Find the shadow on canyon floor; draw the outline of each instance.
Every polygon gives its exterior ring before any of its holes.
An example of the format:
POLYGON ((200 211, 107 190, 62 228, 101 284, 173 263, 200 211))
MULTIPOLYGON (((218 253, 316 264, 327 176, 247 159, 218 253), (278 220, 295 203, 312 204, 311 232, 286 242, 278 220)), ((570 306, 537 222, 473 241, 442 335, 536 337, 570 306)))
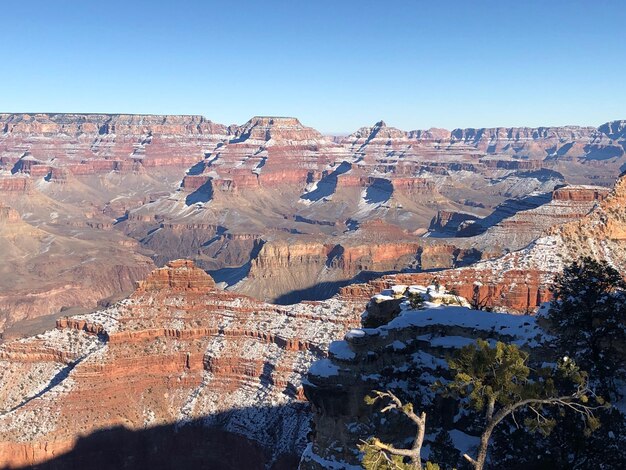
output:
MULTIPOLYGON (((73 449, 50 460, 29 467, 1 467, 5 470, 18 468, 23 469, 29 468, 39 470, 105 470, 124 469, 155 470, 178 469, 241 470, 296 470, 299 460, 299 453, 304 449, 298 449, 298 453, 282 454, 273 459, 271 450, 265 449, 259 444, 240 435, 222 430, 217 427, 208 427, 203 425, 204 419, 199 419, 182 425, 176 423, 158 426, 141 430, 132 430, 121 426, 100 430, 79 439, 73 449)), ((285 412, 284 407, 259 408, 236 409, 232 413, 275 413, 281 415, 285 412)), ((218 427, 221 420, 227 419, 229 413, 209 417, 218 427)), ((264 422, 260 422, 258 426, 264 426, 264 422)))
POLYGON ((330 298, 337 294, 342 287, 357 283, 364 283, 388 274, 395 274, 406 271, 395 271, 376 272, 372 271, 362 271, 351 279, 336 281, 321 282, 309 287, 301 289, 293 290, 274 299, 272 302, 279 305, 289 305, 308 300, 325 300, 330 298))
POLYGON ((552 198, 552 192, 547 192, 543 193, 535 193, 519 198, 511 198, 506 200, 502 203, 489 215, 481 219, 477 219, 474 224, 471 225, 466 229, 455 235, 462 238, 476 236, 483 234, 490 228, 500 223, 506 219, 510 218, 521 212, 537 208, 550 202, 552 198))
POLYGON ((332 172, 321 179, 313 190, 301 196, 301 199, 307 200, 312 202, 316 202, 326 197, 330 196, 335 192, 338 182, 338 177, 343 174, 349 171, 353 166, 349 163, 344 161, 332 172))
POLYGON ((198 203, 206 203, 213 199, 214 191, 211 179, 197 189, 186 196, 185 200, 185 204, 188 206, 198 203))

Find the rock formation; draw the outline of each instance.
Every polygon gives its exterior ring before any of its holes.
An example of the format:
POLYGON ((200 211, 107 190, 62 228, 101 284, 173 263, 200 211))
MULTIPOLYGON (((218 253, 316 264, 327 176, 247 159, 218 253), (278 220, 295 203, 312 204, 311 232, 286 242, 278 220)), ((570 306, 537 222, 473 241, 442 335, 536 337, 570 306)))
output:
POLYGON ((255 117, 237 129, 231 139, 216 148, 212 153, 208 154, 200 174, 196 171, 186 176, 182 186, 188 190, 196 190, 209 182, 217 192, 224 191, 228 192, 280 185, 295 185, 301 192, 312 181, 320 178, 324 169, 342 158, 348 158, 348 154, 343 148, 324 137, 314 129, 303 126, 296 118, 272 117, 255 117))
MULTIPOLYGON (((233 433, 241 438, 229 441, 243 452, 254 441, 269 465, 288 455, 299 455, 305 444, 310 412, 302 401, 301 379, 312 361, 323 356, 328 342, 356 324, 359 316, 353 308, 334 300, 323 303, 306 303, 290 307, 279 307, 217 289, 212 278, 188 260, 177 260, 153 272, 140 283, 132 296, 102 311, 57 320, 57 329, 26 339, 8 342, 0 347, 1 376, 0 385, 0 466, 31 465, 72 452, 87 462, 99 449, 74 447, 82 436, 106 436, 107 429, 146 432, 168 425, 202 424, 220 435, 222 441, 233 433)), ((108 449, 122 462, 129 462, 138 455, 115 454, 116 449, 108 449)), ((221 461, 228 469, 234 461, 221 461)), ((98 468, 98 462, 92 460, 92 468, 98 468)))
POLYGON ((130 171, 142 167, 178 166, 187 167, 201 160, 205 152, 210 150, 228 135, 228 130, 225 126, 213 123, 200 116, 113 115, 97 114, 41 114, 0 114, 0 155, 6 168, 10 170, 30 173, 37 167, 37 174, 46 173, 57 167, 64 167, 72 173, 81 175, 113 171, 130 171))
POLYGON ((419 409, 428 411, 430 431, 424 444, 428 446, 437 432, 442 429, 448 432, 456 448, 465 452, 480 439, 466 409, 457 407, 454 403, 436 398, 431 386, 437 379, 449 379, 446 360, 454 350, 473 342, 478 338, 514 342, 527 350, 542 350, 535 359, 540 364, 550 358, 550 350, 540 344, 548 335, 540 326, 535 317, 491 313, 473 310, 460 305, 464 299, 439 293, 444 288, 396 285, 372 298, 363 319, 370 327, 349 330, 342 341, 333 341, 329 347, 329 356, 313 364, 304 383, 304 392, 313 407, 313 439, 304 452, 299 468, 306 470, 320 470, 330 468, 353 469, 360 468, 358 445, 374 434, 385 442, 395 443, 399 447, 406 447, 402 441, 409 436, 405 422, 395 422, 390 414, 382 415, 377 407, 366 404, 365 397, 375 390, 393 390, 419 409), (411 310, 405 294, 407 288, 412 291, 420 292, 429 299, 423 310, 411 310), (371 314, 376 314, 375 323, 371 323, 371 314), (386 317, 380 315, 384 310, 386 317))
MULTIPOLYGON (((541 303, 551 299, 549 288, 555 274, 561 271, 566 264, 585 256, 607 261, 621 272, 626 272, 626 173, 618 179, 614 187, 608 194, 596 188, 565 188, 555 191, 552 202, 546 206, 549 210, 547 215, 552 218, 566 213, 561 204, 568 199, 587 207, 593 203, 593 210, 584 216, 564 224, 552 224, 543 234, 523 249, 509 253, 497 259, 477 263, 469 267, 432 273, 390 275, 373 281, 368 285, 356 285, 343 288, 342 295, 346 298, 366 298, 376 291, 397 283, 405 284, 428 283, 436 278, 443 284, 457 290, 460 295, 473 300, 477 306, 523 313, 533 312, 541 303)), ((534 217, 529 214, 533 221, 542 220, 541 212, 534 217)))
POLYGON ((331 296, 341 286, 391 271, 438 269, 463 266, 479 259, 486 260, 523 247, 551 225, 581 216, 596 198, 588 190, 558 189, 550 207, 543 198, 564 183, 610 185, 624 163, 623 122, 608 123, 597 129, 580 127, 403 131, 379 122, 343 138, 330 138, 288 117, 255 117, 243 125, 227 127, 196 116, 45 114, 0 114, 0 195, 41 237, 25 242, 15 270, 7 257, 1 269, 16 271, 16 281, 5 287, 0 326, 23 318, 56 313, 63 307, 94 307, 96 302, 120 295, 151 268, 181 257, 191 258, 219 281, 260 298, 286 302, 331 296), (79 296, 74 277, 89 278, 92 273, 105 288, 86 288, 79 296), (29 298, 18 286, 43 284, 47 287, 29 298), (48 241, 61 275, 50 276, 48 241), (284 257, 285 246, 310 254, 284 257), (272 277, 261 271, 261 265, 276 267, 272 277), (422 240, 434 218, 427 242, 422 240), (135 272, 131 264, 144 266, 135 272), (72 245, 78 238, 80 249, 72 245))

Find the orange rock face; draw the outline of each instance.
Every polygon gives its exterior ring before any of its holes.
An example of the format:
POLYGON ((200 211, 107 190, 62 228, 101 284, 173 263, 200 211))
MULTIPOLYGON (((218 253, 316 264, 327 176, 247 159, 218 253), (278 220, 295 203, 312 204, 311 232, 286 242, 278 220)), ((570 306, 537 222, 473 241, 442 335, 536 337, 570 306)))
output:
POLYGON ((549 289, 555 274, 561 271, 565 264, 584 256, 591 256, 597 259, 608 261, 622 271, 626 273, 626 175, 622 175, 617 181, 613 190, 608 193, 598 188, 573 188, 555 191, 554 201, 599 202, 598 206, 589 213, 578 220, 552 227, 541 237, 522 250, 510 253, 496 260, 482 262, 470 267, 432 273, 402 274, 384 277, 366 284, 345 287, 341 291, 342 298, 361 299, 370 297, 374 293, 395 284, 432 284, 435 279, 449 289, 455 288, 459 294, 480 306, 522 313, 532 312, 543 302, 550 300, 551 294, 549 289))
POLYGON ((57 329, 32 338, 7 343, 0 347, 0 399, 4 413, 0 417, 0 466, 18 466, 38 463, 72 450, 79 437, 120 425, 132 430, 178 422, 201 420, 213 429, 236 432, 257 443, 274 459, 282 455, 299 453, 305 444, 309 415, 302 403, 301 378, 314 358, 322 357, 328 342, 359 322, 358 308, 336 301, 280 307, 216 289, 212 278, 187 260, 176 260, 148 275, 131 297, 105 310, 84 316, 62 318, 57 323, 57 329))
POLYGON ((430 285, 434 282, 438 282, 447 288, 456 290, 459 295, 474 302, 482 308, 487 308, 523 314, 532 313, 542 303, 550 300, 551 294, 544 278, 546 273, 538 271, 508 270, 495 280, 493 271, 464 268, 432 273, 418 273, 387 276, 363 285, 353 285, 342 289, 341 296, 347 299, 367 299, 380 290, 389 288, 396 284, 417 285, 430 285))
POLYGON ((138 286, 137 293, 142 293, 151 291, 172 290, 179 290, 205 292, 209 292, 215 289, 215 284, 212 278, 208 276, 201 270, 195 267, 192 261, 186 260, 176 260, 168 263, 166 267, 157 270, 151 273, 145 280, 139 281, 138 286))
POLYGON ((26 177, 18 176, 12 176, 6 177, 0 176, 0 192, 22 193, 26 193, 30 190, 32 185, 30 179, 26 177))
POLYGON ((137 171, 141 168, 162 167, 188 167, 201 160, 206 152, 211 150, 218 141, 225 139, 229 132, 225 126, 213 123, 200 116, 109 115, 89 114, 0 114, 0 126, 5 130, 0 136, 0 154, 9 168, 36 176, 44 176, 53 168, 65 167, 73 175, 86 175, 104 173, 112 171, 137 171))
POLYGON ((609 192, 609 188, 604 188, 585 186, 569 186, 562 188, 558 188, 553 191, 553 199, 555 200, 581 202, 600 201, 606 198, 609 192))

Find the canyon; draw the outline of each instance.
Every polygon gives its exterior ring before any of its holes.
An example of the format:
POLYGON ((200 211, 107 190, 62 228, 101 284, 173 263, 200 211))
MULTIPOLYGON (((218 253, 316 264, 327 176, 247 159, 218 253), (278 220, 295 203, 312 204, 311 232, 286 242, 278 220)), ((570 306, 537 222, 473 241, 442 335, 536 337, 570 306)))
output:
POLYGON ((428 271, 467 266, 523 248, 551 226, 583 217, 611 186, 626 163, 623 120, 594 127, 509 128, 401 131, 381 121, 344 137, 326 136, 292 118, 256 116, 241 126, 217 124, 201 116, 172 115, 36 114, 0 114, 0 199, 20 215, 21 223, 3 224, 2 236, 19 256, 7 255, 1 268, 12 272, 0 293, 0 330, 18 328, 4 336, 18 335, 22 324, 72 308, 94 309, 131 292, 133 283, 171 259, 189 258, 230 289, 280 304, 330 297, 348 285, 399 271, 428 271), (33 233, 24 239, 15 233, 33 233))
MULTIPOLYGON (((347 298, 368 298, 375 292, 396 284, 430 284, 435 280, 458 291, 459 295, 472 300, 477 307, 523 313, 532 313, 543 303, 551 299, 550 287, 555 274, 561 272, 564 266, 584 256, 607 262, 623 273, 626 267, 626 174, 622 174, 610 192, 590 190, 583 196, 580 188, 555 190, 551 203, 539 207, 540 212, 533 217, 534 209, 516 214, 511 220, 519 219, 526 220, 531 215, 535 223, 541 224, 542 213, 546 212, 549 217, 560 217, 568 212, 560 205, 563 198, 584 199, 600 202, 585 215, 568 222, 545 227, 541 235, 521 249, 507 253, 498 258, 481 261, 465 268, 444 270, 436 273, 413 273, 389 275, 373 280, 368 284, 355 284, 342 288, 341 295, 347 298)), ((486 232, 490 230, 499 231, 497 224, 486 232)))
POLYGON ((363 391, 372 383, 349 383, 348 376, 373 377, 379 364, 358 362, 370 351, 399 365, 406 351, 386 355, 397 341, 419 349, 432 365, 425 373, 440 373, 435 367, 446 352, 442 336, 476 337, 473 321, 486 333, 506 323, 498 335, 530 343, 543 332, 530 315, 551 298, 551 278, 567 263, 586 253, 624 270, 626 247, 626 144, 623 120, 592 127, 399 130, 380 122, 343 137, 327 136, 293 118, 257 116, 240 126, 216 124, 200 116, 41 114, 0 114, 0 466, 56 468, 99 461, 103 469, 138 458, 156 462, 206 462, 221 468, 294 468, 303 454, 301 468, 357 464, 355 423, 346 416, 370 416, 361 403, 363 391), (345 333, 361 325, 363 309, 392 321, 400 312, 385 306, 398 300, 393 286, 431 286, 435 283, 455 292, 464 308, 433 306, 427 321, 396 332, 378 322, 367 335, 345 333), (463 316, 465 323, 456 325, 442 309, 463 316), (206 454, 189 451, 199 442, 209 442, 206 454), (441 313, 447 324, 429 321, 441 313), (159 442, 165 456, 147 442, 159 442), (119 450, 103 455, 103 446, 119 450))
MULTIPOLYGON (((200 428, 200 432, 185 430, 198 446, 204 445, 202 427, 212 429, 212 442, 216 442, 213 459, 225 468, 235 468, 237 454, 221 456, 219 449, 225 439, 241 451, 257 453, 256 469, 270 464, 277 468, 297 458, 305 446, 310 416, 302 395, 301 378, 313 360, 322 357, 329 342, 358 322, 357 308, 334 301, 303 303, 288 307, 275 306, 219 289, 211 277, 188 260, 176 260, 154 271, 141 281, 132 295, 106 309, 92 313, 57 319, 56 328, 35 336, 10 342, 0 347, 0 404, 0 460, 3 466, 17 467, 44 463, 49 460, 73 458, 99 469, 94 453, 101 450, 81 447, 81 438, 111 429, 129 433, 168 426, 200 428), (78 455, 68 457, 75 448, 78 455)), ((116 458, 129 458, 110 448, 101 464, 103 469, 116 458)))

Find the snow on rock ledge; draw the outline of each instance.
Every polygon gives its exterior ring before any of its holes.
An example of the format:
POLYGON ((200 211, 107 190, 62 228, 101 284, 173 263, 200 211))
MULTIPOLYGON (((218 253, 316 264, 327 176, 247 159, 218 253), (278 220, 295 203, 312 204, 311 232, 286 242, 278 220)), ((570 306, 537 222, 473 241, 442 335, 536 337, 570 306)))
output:
POLYGON ((393 313, 386 322, 376 327, 349 330, 343 341, 336 341, 331 344, 329 358, 319 361, 312 366, 304 383, 304 393, 313 405, 315 437, 303 455, 300 464, 300 470, 345 469, 359 468, 360 459, 357 447, 361 440, 376 435, 384 441, 402 445, 402 439, 408 437, 399 435, 398 427, 382 424, 385 419, 363 400, 373 390, 391 389, 410 397, 414 405, 427 409, 438 406, 437 413, 454 442, 471 444, 478 438, 468 430, 464 412, 451 406, 441 408, 430 386, 437 379, 446 380, 448 372, 446 360, 453 350, 474 342, 478 337, 492 342, 499 341, 513 342, 542 360, 549 356, 549 335, 542 329, 540 317, 514 315, 473 310, 467 307, 463 298, 455 305, 444 305, 453 296, 441 288, 417 286, 400 286, 389 291, 403 294, 381 302, 375 299, 369 305, 363 321, 371 320, 370 313, 375 310, 378 314, 388 306, 393 313), (417 292, 428 298, 422 310, 412 309, 404 296, 405 292, 417 292))

